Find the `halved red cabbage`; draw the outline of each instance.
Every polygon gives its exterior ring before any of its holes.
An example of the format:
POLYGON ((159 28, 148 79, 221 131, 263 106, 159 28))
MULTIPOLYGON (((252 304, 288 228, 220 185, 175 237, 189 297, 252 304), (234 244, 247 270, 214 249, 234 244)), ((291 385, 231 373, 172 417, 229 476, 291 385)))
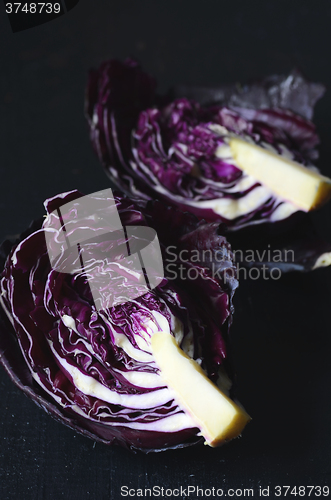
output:
MULTIPOLYGON (((1 279, 0 336, 0 360, 14 382, 32 399, 58 420, 90 438, 109 444, 118 444, 134 450, 152 451, 186 446, 200 442, 199 430, 189 416, 179 408, 170 389, 164 386, 150 350, 149 337, 156 331, 170 331, 178 340, 183 350, 200 363, 210 378, 231 393, 230 373, 226 345, 233 312, 232 297, 238 284, 230 245, 220 233, 220 224, 200 222, 191 216, 157 202, 132 201, 121 196, 115 196, 115 202, 123 226, 148 225, 156 230, 166 259, 168 245, 172 245, 172 259, 188 273, 192 266, 200 273, 197 279, 189 280, 186 275, 172 280, 165 264, 165 279, 157 288, 134 300, 102 311, 96 310, 85 273, 65 274, 51 268, 47 252, 44 228, 37 222, 13 246, 6 242, 2 248, 2 257, 6 258, 1 279), (213 274, 211 264, 222 255, 222 264, 219 273, 213 274), (179 257, 182 250, 196 259, 181 262, 179 257), (209 262, 205 265, 200 252, 209 248, 209 262)), ((49 214, 70 201, 74 202, 83 195, 73 190, 46 201, 45 205, 49 214)), ((114 235, 109 232, 109 237, 97 242, 99 253, 112 251, 114 260, 124 241, 114 241, 114 235)), ((70 213, 62 213, 63 220, 74 219, 74 231, 87 222, 85 218, 81 225, 78 214, 73 207, 70 213)), ((98 264, 96 260, 89 268, 90 276, 99 273, 98 264)), ((92 240, 84 245, 84 251, 94 253, 92 240)), ((53 231, 53 237, 58 239, 58 231, 53 231)), ((114 283, 109 279, 110 292, 114 283)))
POLYGON ((91 71, 86 94, 86 113, 89 124, 92 143, 107 173, 114 184, 132 196, 147 199, 158 198, 209 221, 223 221, 232 230, 267 222, 275 222, 285 220, 300 209, 295 205, 282 199, 237 167, 227 143, 230 134, 239 135, 307 166, 312 166, 312 160, 317 158, 316 146, 319 140, 311 119, 315 102, 325 92, 322 85, 307 82, 296 70, 286 77, 272 76, 262 81, 245 87, 229 86, 216 89, 193 89, 181 87, 163 97, 157 96, 155 81, 140 69, 136 62, 129 60, 123 63, 113 60, 105 63, 96 71, 91 71))

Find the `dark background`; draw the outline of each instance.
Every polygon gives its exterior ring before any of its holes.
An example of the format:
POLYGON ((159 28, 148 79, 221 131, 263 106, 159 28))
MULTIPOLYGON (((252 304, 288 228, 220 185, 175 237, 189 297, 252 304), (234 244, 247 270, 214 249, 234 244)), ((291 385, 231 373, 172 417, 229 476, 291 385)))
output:
MULTIPOLYGON (((13 34, 1 3, 0 8, 0 159, 0 240, 24 230, 31 220, 44 214, 43 199, 76 187, 87 194, 110 186, 91 148, 83 112, 84 90, 88 70, 107 58, 134 56, 140 60, 144 68, 157 77, 161 91, 176 83, 215 85, 220 82, 244 81, 273 73, 287 73, 296 65, 312 80, 323 82, 331 89, 331 5, 329 1, 230 1, 219 0, 201 2, 154 0, 81 0, 77 6, 59 19, 32 29, 13 34)), ((305 275, 286 276, 278 281, 243 281, 235 299, 236 312, 232 334, 238 378, 238 397, 253 418, 241 438, 219 449, 201 447, 149 455, 134 455, 124 450, 94 443, 54 421, 24 396, 9 380, 4 370, 0 369, 0 499, 119 499, 122 484, 137 489, 156 485, 173 488, 190 484, 206 488, 253 488, 257 499, 259 487, 271 487, 269 498, 273 498, 275 485, 330 485, 331 443, 330 297, 330 268, 305 275)), ((331 175, 331 93, 330 89, 316 107, 315 120, 322 140, 319 166, 325 174, 331 175)), ((330 206, 313 215, 319 233, 331 240, 330 206)))

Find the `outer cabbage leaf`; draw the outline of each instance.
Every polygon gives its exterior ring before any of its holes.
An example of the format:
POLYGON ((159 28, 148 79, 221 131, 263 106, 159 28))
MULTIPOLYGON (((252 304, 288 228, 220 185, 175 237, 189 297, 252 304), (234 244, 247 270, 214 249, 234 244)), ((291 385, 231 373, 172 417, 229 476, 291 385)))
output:
POLYGON ((318 235, 313 223, 309 217, 302 213, 296 213, 290 219, 279 224, 270 224, 263 226, 248 227, 238 232, 223 231, 232 245, 237 269, 244 268, 249 269, 254 268, 260 270, 260 276, 268 277, 271 272, 278 279, 282 274, 294 271, 301 272, 308 272, 331 265, 331 243, 325 240, 318 235))

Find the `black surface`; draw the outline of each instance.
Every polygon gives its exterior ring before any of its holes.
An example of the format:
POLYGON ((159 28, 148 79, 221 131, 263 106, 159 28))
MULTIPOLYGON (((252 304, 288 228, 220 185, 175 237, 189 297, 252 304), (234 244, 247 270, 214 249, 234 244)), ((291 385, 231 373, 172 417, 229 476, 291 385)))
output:
MULTIPOLYGON (((0 7, 0 135, 1 139, 0 186, 0 239, 23 231, 33 219, 43 215, 43 201, 47 197, 74 187, 88 193, 110 186, 90 146, 83 111, 84 88, 88 69, 109 57, 136 56, 159 81, 162 90, 175 83, 215 85, 219 82, 243 81, 261 75, 287 72, 295 65, 300 67, 310 79, 323 82, 331 89, 330 50, 331 46, 331 4, 326 1, 210 1, 206 2, 172 1, 81 0, 76 7, 59 19, 13 35, 4 10, 0 7)), ((330 363, 330 268, 307 275, 291 275, 276 281, 242 281, 235 299, 236 313, 232 334, 238 378, 238 397, 253 418, 241 438, 219 449, 200 447, 145 456, 93 443, 54 421, 16 389, 1 368, 0 377, 0 499, 121 499, 120 487, 125 485, 135 489, 158 486, 171 489, 193 485, 203 488, 254 488, 254 498, 259 498, 259 487, 270 488, 269 498, 274 498, 275 485, 330 485, 331 442, 330 363)), ((322 140, 320 166, 324 173, 331 175, 330 156, 331 90, 317 106, 315 118, 322 140)), ((331 240, 330 205, 313 216, 318 229, 331 240)))

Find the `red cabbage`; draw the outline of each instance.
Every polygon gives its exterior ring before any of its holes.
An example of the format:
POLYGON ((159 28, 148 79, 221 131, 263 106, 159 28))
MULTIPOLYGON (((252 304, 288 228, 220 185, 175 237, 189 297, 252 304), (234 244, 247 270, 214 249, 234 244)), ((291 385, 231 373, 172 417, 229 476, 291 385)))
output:
MULTIPOLYGON (((132 301, 100 311, 95 308, 86 274, 82 272, 73 274, 61 273, 51 267, 46 246, 45 231, 49 231, 49 216, 42 226, 37 220, 14 245, 7 242, 2 246, 3 271, 1 281, 0 334, 0 360, 13 381, 33 400, 58 420, 90 438, 109 444, 118 444, 134 450, 152 451, 186 446, 200 442, 199 430, 175 402, 171 391, 162 383, 148 346, 148 338, 154 330, 167 330, 178 338, 182 347, 192 358, 197 359, 213 381, 229 384, 224 390, 232 391, 229 377, 232 373, 227 352, 228 332, 233 315, 232 297, 238 284, 230 245, 221 234, 222 228, 219 224, 200 222, 192 216, 157 202, 132 201, 117 194, 115 202, 123 226, 149 226, 156 229, 165 261, 168 246, 173 245, 174 260, 179 263, 179 252, 183 250, 198 255, 202 249, 210 249, 210 261, 206 266, 202 258, 182 263, 187 274, 192 265, 199 271, 199 279, 188 280, 186 275, 173 280, 166 266, 164 279, 160 285, 132 301), (219 253, 223 258, 220 272, 213 276, 211 263, 219 253)), ((95 229, 93 221, 80 220, 74 204, 82 195, 75 190, 45 201, 48 214, 72 201, 71 213, 64 211, 62 224, 72 220, 72 235, 84 224, 88 224, 92 234, 95 229)), ((114 260, 121 252, 122 240, 109 233, 107 237, 97 240, 98 254, 110 252, 114 260)), ((88 273, 92 276, 98 274, 98 262, 92 258, 88 273)), ((81 251, 93 253, 96 244, 91 238, 81 251)), ((51 234, 54 244, 59 238, 59 228, 51 234)), ((117 285, 110 279, 108 284, 110 292, 117 285)), ((106 219, 100 219, 107 231, 106 219)))
POLYGON ((107 173, 114 184, 132 196, 147 199, 158 198, 209 221, 215 220, 225 222, 230 229, 235 230, 265 222, 283 221, 300 209, 291 203, 285 201, 237 168, 228 148, 223 148, 225 154, 215 156, 220 146, 226 146, 228 135, 233 132, 308 166, 317 158, 316 146, 319 141, 314 124, 310 121, 315 103, 325 90, 322 85, 307 82, 296 70, 286 77, 274 76, 247 86, 227 86, 216 89, 199 89, 180 87, 162 97, 156 94, 154 80, 141 70, 138 64, 130 60, 123 63, 113 60, 103 64, 99 70, 91 71, 86 94, 86 113, 89 124, 92 143, 107 173))

